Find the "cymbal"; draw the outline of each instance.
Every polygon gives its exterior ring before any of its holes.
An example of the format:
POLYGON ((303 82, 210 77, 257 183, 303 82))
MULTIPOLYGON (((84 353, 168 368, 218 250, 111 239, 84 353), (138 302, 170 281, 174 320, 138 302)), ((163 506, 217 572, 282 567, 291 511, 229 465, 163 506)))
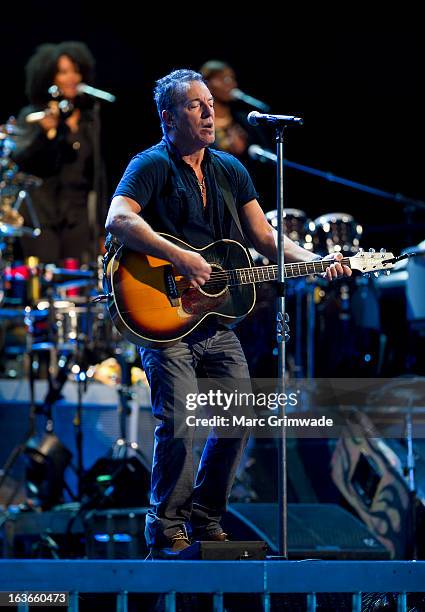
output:
POLYGON ((0 126, 0 138, 5 137, 9 135, 21 135, 23 132, 22 128, 21 128, 16 125, 16 121, 13 117, 13 119, 14 120, 10 119, 5 123, 1 125, 0 126))
POLYGON ((49 286, 53 286, 57 291, 63 291, 93 286, 97 281, 97 277, 94 271, 90 270, 71 269, 65 268, 60 268, 52 264, 46 264, 42 278, 42 284, 49 286))
POLYGON ((44 181, 39 177, 20 171, 15 174, 14 178, 13 183, 19 186, 20 188, 29 189, 40 187, 44 181))
POLYGON ((5 176, 3 177, 2 196, 16 196, 20 190, 28 190, 40 187, 44 183, 42 179, 34 175, 28 174, 21 171, 17 171, 17 167, 12 167, 15 165, 10 164, 11 167, 6 169, 2 169, 5 176))
POLYGON ((36 309, 9 308, 5 307, 6 308, 0 308, 0 320, 3 319, 9 320, 18 318, 19 319, 24 319, 28 317, 36 319, 40 319, 48 317, 48 310, 44 309, 40 310, 36 309))
POLYGON ((78 289, 91 286, 96 282, 96 279, 92 278, 94 279, 72 280, 64 282, 55 283, 55 286, 58 291, 62 290, 66 291, 74 289, 78 289))
POLYGON ((370 394, 369 405, 379 404, 391 407, 397 406, 401 411, 409 410, 413 404, 420 402, 425 407, 425 377, 417 376, 403 376, 387 381, 379 391, 370 394))
POLYGON ((51 276, 58 276, 71 277, 76 280, 80 279, 91 278, 95 277, 94 271, 88 270, 73 269, 65 268, 61 268, 54 265, 47 264, 45 270, 46 275, 51 276))

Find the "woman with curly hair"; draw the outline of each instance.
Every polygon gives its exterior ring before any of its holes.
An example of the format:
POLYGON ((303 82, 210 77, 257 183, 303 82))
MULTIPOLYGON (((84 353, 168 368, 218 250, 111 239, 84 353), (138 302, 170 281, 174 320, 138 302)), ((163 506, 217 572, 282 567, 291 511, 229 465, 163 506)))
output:
POLYGON ((80 83, 89 83, 93 81, 94 59, 88 47, 82 42, 68 41, 57 44, 46 43, 38 47, 26 66, 26 91, 30 104, 19 113, 18 124, 22 128, 13 157, 20 169, 43 179, 43 185, 32 193, 32 200, 39 219, 42 231, 38 239, 22 237, 21 242, 24 257, 31 255, 38 257, 40 261, 58 263, 69 257, 77 258, 82 262, 86 262, 93 251, 93 237, 97 234, 90 230, 88 220, 88 195, 93 190, 94 174, 94 115, 90 100, 79 94, 78 87, 80 83), (52 86, 59 99, 69 102, 65 106, 52 99, 52 86))

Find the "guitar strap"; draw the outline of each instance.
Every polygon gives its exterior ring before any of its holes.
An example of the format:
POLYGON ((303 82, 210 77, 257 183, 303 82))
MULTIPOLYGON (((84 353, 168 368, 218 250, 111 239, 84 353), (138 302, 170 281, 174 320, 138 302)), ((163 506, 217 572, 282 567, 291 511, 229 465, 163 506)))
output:
POLYGON ((220 162, 212 152, 211 157, 217 182, 220 188, 224 201, 239 232, 242 238, 243 243, 247 244, 247 240, 242 229, 234 198, 228 181, 220 162))
MULTIPOLYGON (((225 203, 238 230, 244 244, 248 246, 248 241, 243 232, 233 195, 227 178, 224 172, 221 162, 211 152, 211 157, 215 175, 217 182, 222 194, 225 203)), ((109 260, 109 257, 114 254, 121 244, 112 234, 108 234, 105 242, 105 246, 108 257, 105 259, 109 260)), ((179 174, 167 148, 167 154, 170 165, 172 175, 177 179, 177 188, 184 190, 179 179, 179 174)))

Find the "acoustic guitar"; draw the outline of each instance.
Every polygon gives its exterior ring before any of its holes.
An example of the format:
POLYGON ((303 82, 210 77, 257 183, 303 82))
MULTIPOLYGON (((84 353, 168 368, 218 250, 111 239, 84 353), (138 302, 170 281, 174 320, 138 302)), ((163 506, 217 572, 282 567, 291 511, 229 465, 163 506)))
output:
MULTIPOLYGON (((170 235, 161 234, 166 238, 184 249, 200 253, 213 269, 210 278, 200 289, 193 288, 185 277, 177 273, 170 262, 134 251, 121 246, 108 263, 105 276, 108 309, 114 323, 123 336, 135 344, 146 347, 162 347, 169 346, 188 335, 207 317, 215 315, 223 322, 231 326, 246 316, 254 308, 256 296, 255 283, 277 280, 278 265, 254 266, 246 248, 236 241, 226 239, 220 240, 198 249, 170 235)), ((361 252, 352 257, 344 257, 341 262, 353 269, 365 273, 391 269, 397 259, 390 253, 361 252)), ((285 264, 285 276, 291 278, 323 273, 332 261, 319 260, 315 261, 285 264)))

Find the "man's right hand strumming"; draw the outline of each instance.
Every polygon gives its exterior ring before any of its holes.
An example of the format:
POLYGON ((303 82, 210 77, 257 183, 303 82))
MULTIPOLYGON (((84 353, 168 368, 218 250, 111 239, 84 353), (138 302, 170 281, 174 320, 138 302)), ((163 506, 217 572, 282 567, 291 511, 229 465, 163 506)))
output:
POLYGON ((193 287, 198 288, 203 285, 209 279, 212 270, 211 267, 203 257, 198 253, 181 249, 179 251, 173 259, 173 263, 177 271, 188 279, 189 279, 193 287))

